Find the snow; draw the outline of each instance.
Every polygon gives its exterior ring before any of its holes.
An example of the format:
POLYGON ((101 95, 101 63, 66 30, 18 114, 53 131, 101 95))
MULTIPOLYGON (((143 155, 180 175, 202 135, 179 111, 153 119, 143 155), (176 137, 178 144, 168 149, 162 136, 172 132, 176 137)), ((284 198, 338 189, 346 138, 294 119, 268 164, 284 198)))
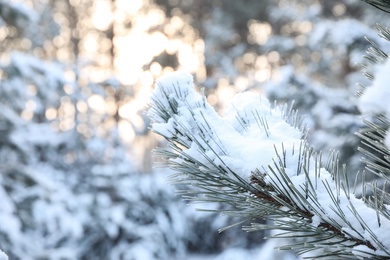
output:
MULTIPOLYGON (((181 72, 176 72, 165 76, 156 83, 153 97, 154 102, 164 106, 170 115, 169 119, 160 117, 152 108, 148 112, 154 121, 152 130, 157 123, 157 131, 169 133, 166 137, 175 137, 182 141, 187 148, 182 152, 205 165, 205 171, 213 165, 219 165, 225 168, 230 169, 248 182, 252 172, 257 169, 266 174, 265 180, 268 184, 279 187, 284 196, 288 197, 303 210, 313 213, 312 225, 316 227, 322 223, 337 223, 344 235, 348 237, 369 241, 372 245, 377 245, 379 240, 384 249, 390 250, 390 234, 382 230, 390 230, 390 221, 365 204, 363 200, 355 198, 353 194, 346 193, 335 183, 334 178, 323 166, 318 164, 312 157, 307 158, 298 152, 300 145, 305 145, 301 139, 303 135, 299 129, 287 123, 280 107, 271 108, 269 101, 265 98, 250 92, 238 94, 232 102, 231 107, 224 116, 219 116, 216 112, 194 88, 192 81, 192 76, 181 72), (300 199, 306 196, 307 182, 312 183, 314 196, 309 196, 308 203, 300 199), (276 167, 283 168, 289 180, 281 182, 276 167), (302 196, 293 195, 290 189, 291 185, 295 187, 302 196), (192 140, 199 140, 194 143, 181 134, 189 131, 192 140), (297 170, 299 165, 303 160, 305 172, 297 170), (284 159, 279 159, 281 154, 285 154, 284 159), (268 167, 274 168, 271 172, 268 167)), ((383 86, 385 82, 381 74, 374 83, 374 87, 378 85, 383 86)), ((376 246, 376 255, 385 254, 380 247, 376 246)), ((354 251, 358 257, 363 246, 358 246, 359 250, 354 251)), ((371 251, 367 246, 364 250, 371 251)), ((175 159, 179 164, 181 159, 175 159)), ((368 104, 365 108, 371 108, 368 104)))
MULTIPOLYGON (((153 97, 166 107, 170 107, 169 100, 175 99, 179 103, 178 114, 166 121, 149 111, 149 115, 154 119, 153 129, 160 133, 165 133, 167 138, 171 137, 179 123, 185 129, 190 129, 199 135, 201 130, 209 133, 217 138, 205 141, 217 151, 215 155, 211 150, 207 152, 209 159, 226 166, 241 174, 243 178, 248 178, 252 170, 270 164, 274 154, 274 145, 283 143, 285 147, 299 146, 302 133, 296 128, 288 124, 283 117, 283 111, 279 108, 271 109, 269 101, 265 98, 253 93, 243 93, 235 97, 230 108, 227 109, 227 115, 232 114, 232 111, 236 111, 232 116, 220 117, 210 105, 205 102, 204 98, 194 91, 191 75, 180 72, 176 72, 166 76, 157 81, 153 97), (258 125, 266 121, 270 129, 266 130, 258 125), (237 117, 245 116, 246 122, 238 122, 237 117), (219 144, 218 139, 231 141, 219 144), (207 127, 212 123, 211 128, 207 127), (259 154, 264 155, 259 158, 259 154), (271 135, 267 136, 269 131, 271 135), (163 93, 170 93, 169 95, 163 93)), ((193 142, 186 152, 189 156, 200 159, 203 164, 208 165, 207 158, 202 158, 202 151, 197 143, 193 142)))
MULTIPOLYGON (((25 25, 29 23, 35 23, 39 21, 39 15, 34 9, 30 8, 27 7, 27 5, 19 3, 14 2, 0 1, 0 5, 5 10, 3 11, 5 15, 18 15, 27 21, 22 21, 25 22, 25 23, 19 25, 23 26, 21 25, 27 26, 25 25)), ((17 20, 20 22, 23 22, 21 21, 17 20)))
POLYGON ((9 259, 7 255, 2 251, 0 249, 0 260, 8 260, 9 259))
MULTIPOLYGON (((127 161, 114 159, 106 155, 120 150, 111 151, 111 145, 100 138, 87 141, 74 133, 63 134, 53 131, 44 114, 46 108, 58 108, 61 96, 74 92, 68 96, 73 104, 88 97, 87 83, 83 78, 84 65, 64 68, 32 56, 47 51, 45 46, 40 45, 60 30, 51 20, 51 6, 39 5, 43 9, 38 12, 21 1, 0 0, 0 5, 4 6, 2 15, 15 14, 8 18, 27 31, 22 35, 12 27, 8 28, 0 17, 5 39, 3 56, 10 57, 10 65, 4 66, 0 91, 0 122, 1 140, 0 161, 2 207, 0 211, 2 242, 0 246, 13 259, 71 259, 84 258, 109 259, 109 256, 91 256, 95 251, 103 249, 113 259, 128 258, 145 259, 166 256, 171 252, 168 246, 185 248, 185 239, 191 239, 193 244, 218 244, 217 239, 197 239, 190 233, 200 230, 189 226, 202 218, 202 214, 196 214, 179 204, 165 181, 155 176, 136 177, 130 174, 135 170, 127 161), (18 116, 30 99, 36 106, 33 119, 27 123, 18 116), (78 96, 79 86, 68 81, 75 76, 86 96, 78 96), (8 51, 18 46, 23 45, 20 49, 31 55, 8 51), (90 252, 83 254, 78 252, 83 250, 90 252), (42 35, 37 31, 44 31, 46 35, 42 35)), ((299 144, 301 133, 287 124, 278 109, 270 109, 268 100, 249 93, 240 94, 233 100, 230 110, 222 117, 208 109, 206 114, 200 111, 205 99, 192 97, 192 82, 186 74, 178 75, 169 79, 163 85, 181 85, 185 89, 179 110, 180 127, 198 130, 197 136, 201 135, 200 130, 206 129, 212 138, 204 140, 199 144, 190 144, 186 152, 208 164, 210 159, 227 166, 247 178, 251 170, 270 163, 275 158, 274 143, 280 151, 281 141, 288 151, 299 144), (196 120, 180 120, 193 117, 185 105, 193 107, 196 120), (199 146, 211 146, 218 154, 210 150, 200 151, 199 146), (263 122, 267 119, 268 127, 260 126, 263 122), (207 122, 213 127, 208 129, 207 122), (237 117, 247 119, 239 121, 237 117)), ((231 81, 242 73, 237 67, 246 52, 265 54, 277 41, 282 65, 286 60, 287 52, 298 53, 307 46, 298 46, 294 40, 297 34, 271 37, 264 49, 248 50, 244 36, 239 39, 235 17, 216 7, 210 14, 205 8, 206 17, 201 22, 205 30, 194 45, 194 53, 199 56, 199 63, 178 54, 180 63, 185 60, 200 75, 204 74, 211 88, 219 85, 217 80, 221 75, 231 81)), ((371 36, 357 23, 340 26, 336 23, 329 23, 322 34, 317 34, 316 50, 336 47, 323 41, 331 41, 341 45, 350 44, 349 39, 359 39, 359 34, 371 36)), ((298 15, 294 7, 284 4, 285 8, 276 8, 279 14, 273 16, 276 27, 298 27, 294 20, 321 24, 322 17, 320 6, 299 8, 304 16, 298 15), (290 24, 286 23, 284 16, 291 16, 290 24)), ((252 253, 238 248, 232 248, 220 255, 216 255, 217 259, 271 259, 269 250, 252 257, 252 253)), ((326 104, 318 102, 314 113, 323 116, 320 120, 332 126, 347 122, 343 116, 334 121, 330 115, 335 112, 328 109, 325 114, 326 104)), ((173 137, 178 122, 171 118, 153 125, 153 129, 168 138, 173 137)), ((103 88, 88 84, 92 93, 102 95, 111 91, 114 84, 119 94, 122 83, 110 79, 103 88)), ((203 229, 201 235, 211 237, 215 230, 228 222, 215 217, 207 219, 208 230, 203 229)), ((294 176, 297 157, 289 156, 288 173, 293 184, 298 185, 304 180, 302 175, 294 176)), ((159 74, 149 69, 147 63, 142 78, 148 81, 159 74)), ((313 226, 320 225, 323 218, 337 218, 333 213, 326 216, 313 216, 313 226)), ((360 53, 353 52, 349 63, 360 60, 360 53)), ((372 228, 376 225, 376 219, 369 213, 369 223, 372 228)), ((356 246, 355 251, 370 252, 365 246, 356 246)), ((355 201, 364 216, 366 206, 355 201)), ((176 99, 177 93, 169 93, 170 100, 176 99)), ((265 249, 271 249, 278 244, 266 244, 265 249)), ((270 13, 279 4, 272 4, 269 9, 270 13)), ((0 250, 0 260, 8 258, 0 250)), ((350 234, 354 233, 347 226, 343 229, 350 234)), ((329 142, 332 135, 328 134, 323 137, 329 142)), ((156 56, 165 72, 164 63, 156 56)), ((349 201, 344 198, 342 205, 346 205, 349 201)), ((369 239, 369 233, 361 233, 369 239)), ((240 20, 245 27, 245 18, 240 20)), ((342 135, 339 140, 346 141, 342 135)), ((321 200, 327 202, 328 197, 321 200)))
MULTIPOLYGON (((372 86, 366 88, 363 94, 360 98, 359 103, 359 108, 363 115, 363 116, 372 115, 383 113, 390 119, 390 105, 389 101, 390 93, 390 89, 388 83, 390 79, 390 59, 386 59, 388 60, 382 65, 377 67, 373 82, 372 81, 372 86)), ((385 145, 390 149, 390 133, 388 130, 385 141, 385 145)))
POLYGON ((168 123, 155 123, 153 126, 154 131, 166 137, 167 138, 171 138, 173 135, 174 131, 173 122, 173 118, 169 119, 168 123))
POLYGON ((23 75, 27 78, 35 78, 40 74, 44 77, 48 84, 37 84, 37 87, 41 89, 41 94, 54 93, 47 90, 47 88, 60 88, 60 86, 68 82, 66 79, 61 66, 54 63, 45 62, 33 56, 19 52, 11 52, 11 62, 20 72, 23 75))
POLYGON ((382 112, 386 112, 390 116, 390 105, 386 97, 390 97, 390 88, 388 87, 390 67, 390 60, 387 60, 383 66, 378 67, 375 76, 372 86, 367 88, 364 92, 360 99, 359 107, 362 113, 367 114, 377 114, 382 112))
POLYGON ((355 41, 361 39, 365 36, 371 39, 377 38, 375 32, 368 26, 361 22, 354 19, 342 19, 344 20, 330 21, 332 20, 323 21, 317 24, 310 36, 310 46, 321 46, 321 42, 326 41, 339 46, 347 46, 351 45, 355 41))
POLYGON ((291 253, 284 251, 279 251, 274 249, 279 245, 273 240, 269 240, 260 247, 251 250, 247 250, 242 248, 230 248, 223 251, 222 253, 213 255, 197 255, 193 254, 188 256, 186 259, 191 260, 247 260, 245 259, 262 260, 266 259, 269 260, 297 260, 298 258, 291 253))

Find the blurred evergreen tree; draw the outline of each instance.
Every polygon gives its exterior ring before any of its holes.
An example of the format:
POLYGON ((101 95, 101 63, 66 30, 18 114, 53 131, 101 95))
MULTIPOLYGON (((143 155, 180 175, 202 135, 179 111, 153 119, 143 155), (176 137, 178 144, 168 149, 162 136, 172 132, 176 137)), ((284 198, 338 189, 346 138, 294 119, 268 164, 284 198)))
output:
MULTIPOLYGON (((105 101, 115 102, 117 106, 136 94, 134 89, 125 87, 113 77, 98 83, 82 76, 82 62, 78 63, 82 28, 78 27, 81 10, 90 8, 93 1, 85 1, 78 11, 69 1, 34 1, 34 9, 22 3, 12 3, 0 0, 0 37, 6 37, 0 47, 2 55, 0 63, 0 187, 0 196, 4 206, 0 211, 0 246, 13 259, 168 259, 172 257, 183 257, 188 252, 216 252, 232 245, 246 247, 247 241, 233 231, 217 235, 217 229, 208 216, 203 218, 195 217, 174 194, 172 188, 165 183, 162 174, 139 174, 129 156, 128 147, 124 145, 119 135, 118 127, 121 120, 118 107, 109 113, 105 109, 105 101), (71 40, 63 42, 56 37, 61 34, 61 30, 71 31, 71 40), (57 54, 62 50, 69 51, 69 60, 59 62, 57 54), (53 14, 57 8, 70 13, 53 14), (65 30, 64 25, 56 22, 63 22, 70 27, 65 30)), ((137 135, 147 134, 147 124, 134 127, 137 135)), ((228 223, 227 219, 220 217, 214 218, 214 222, 228 223)))

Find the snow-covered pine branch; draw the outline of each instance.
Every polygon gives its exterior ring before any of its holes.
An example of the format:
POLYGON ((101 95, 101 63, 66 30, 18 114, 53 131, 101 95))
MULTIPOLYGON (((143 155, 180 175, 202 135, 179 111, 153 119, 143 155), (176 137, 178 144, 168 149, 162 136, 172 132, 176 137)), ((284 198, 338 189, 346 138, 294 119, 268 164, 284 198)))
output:
POLYGON ((256 94, 247 92, 236 96, 225 116, 221 117, 207 102, 206 97, 197 93, 194 89, 192 76, 184 73, 177 72, 157 80, 148 114, 154 121, 152 130, 169 141, 169 149, 159 149, 156 153, 166 159, 167 163, 177 174, 172 177, 175 183, 193 186, 197 188, 179 192, 187 199, 204 202, 220 202, 232 205, 234 209, 222 213, 242 217, 241 225, 249 219, 252 223, 248 226, 243 226, 246 231, 269 230, 279 230, 275 237, 296 238, 292 244, 279 247, 283 249, 292 249, 308 257, 364 257, 380 259, 388 259, 390 255, 390 234, 382 230, 390 230, 389 208, 379 197, 371 199, 371 204, 355 197, 351 182, 347 177, 345 167, 338 164, 337 152, 326 163, 322 163, 321 156, 305 143, 305 131, 301 126, 296 113, 287 107, 272 107, 267 99, 256 94), (255 223, 260 219, 268 219, 268 224, 255 223))

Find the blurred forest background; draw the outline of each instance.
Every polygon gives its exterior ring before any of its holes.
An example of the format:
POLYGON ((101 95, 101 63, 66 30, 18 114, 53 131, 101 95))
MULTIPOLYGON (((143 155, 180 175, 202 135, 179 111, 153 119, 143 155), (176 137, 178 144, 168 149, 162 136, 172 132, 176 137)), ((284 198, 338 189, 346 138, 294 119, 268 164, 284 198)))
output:
MULTIPOLYGON (((165 142, 148 131, 149 122, 145 112, 154 81, 160 76, 171 71, 182 70, 193 74, 197 86, 204 87, 209 102, 222 113, 234 93, 249 90, 259 92, 281 103, 295 101, 295 107, 305 115, 310 130, 309 141, 317 149, 323 149, 325 153, 332 148, 340 151, 340 161, 348 163, 351 174, 361 167, 356 149, 360 141, 353 134, 362 126, 353 93, 359 88, 355 83, 369 84, 361 71, 369 61, 363 59, 370 42, 388 50, 388 43, 377 36, 375 23, 387 21, 386 15, 357 0, 153 0, 0 0, 0 199, 0 248, 13 259, 181 259, 211 256, 215 259, 282 259, 262 243, 262 234, 249 234, 234 228, 219 234, 217 230, 236 221, 216 214, 197 213, 174 195, 174 188, 166 182, 167 170, 152 168, 151 149, 165 142)), ((291 254, 284 254, 285 259, 295 259, 291 254)))

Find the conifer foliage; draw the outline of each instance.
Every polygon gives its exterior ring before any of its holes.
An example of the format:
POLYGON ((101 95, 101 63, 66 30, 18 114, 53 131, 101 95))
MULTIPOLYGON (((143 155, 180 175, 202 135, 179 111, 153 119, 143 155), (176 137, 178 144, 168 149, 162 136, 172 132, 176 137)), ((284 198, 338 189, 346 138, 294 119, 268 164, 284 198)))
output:
POLYGON ((388 0, 363 0, 363 1, 368 3, 373 6, 383 11, 390 13, 390 1, 388 0))
MULTIPOLYGON (((321 152, 314 150, 306 141, 306 131, 297 112, 288 106, 272 106, 267 99, 252 93, 243 93, 236 95, 225 115, 221 117, 207 102, 206 97, 195 92, 191 75, 179 72, 163 77, 157 81, 148 114, 153 120, 152 130, 167 139, 170 148, 158 149, 156 153, 166 159, 167 164, 177 173, 171 178, 174 183, 194 186, 195 189, 181 190, 180 194, 186 199, 209 203, 223 203, 231 205, 233 209, 220 211, 224 214, 241 217, 239 224, 247 231, 274 230, 272 238, 283 238, 286 243, 278 248, 283 249, 292 249, 307 258, 339 258, 352 259, 357 258, 390 259, 390 235, 383 230, 390 230, 390 195, 387 190, 390 168, 388 132, 390 126, 388 108, 372 109, 372 101, 376 96, 370 88, 382 91, 382 96, 389 92, 382 88, 387 66, 387 55, 374 45, 368 52, 367 74, 373 81, 373 86, 362 91, 360 108, 365 117, 366 128, 362 129, 358 134, 363 140, 361 151, 367 172, 356 173, 356 178, 352 180, 347 174, 346 165, 338 164, 338 153, 334 152, 328 159, 322 159, 321 152), (375 183, 366 181, 365 176, 373 172, 377 177, 375 183), (260 220, 267 219, 266 225, 260 220)), ((385 1, 366 1, 385 10, 390 5, 385 1)), ((380 27, 380 34, 384 39, 390 40, 388 29, 380 27)))

